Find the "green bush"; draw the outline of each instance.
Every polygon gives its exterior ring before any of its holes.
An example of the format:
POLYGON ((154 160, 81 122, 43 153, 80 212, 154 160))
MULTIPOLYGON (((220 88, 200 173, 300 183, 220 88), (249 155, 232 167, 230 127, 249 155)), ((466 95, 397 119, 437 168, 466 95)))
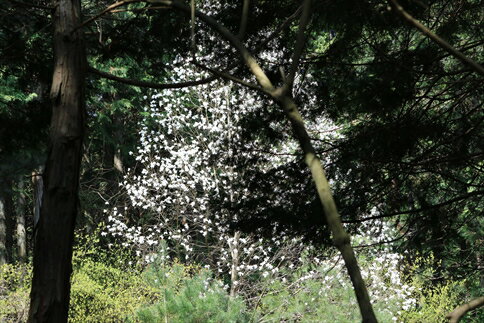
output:
MULTIPOLYGON (((135 315, 137 309, 141 304, 153 302, 157 293, 146 283, 139 268, 134 268, 129 263, 129 254, 119 248, 115 248, 108 252, 99 248, 98 240, 91 238, 97 236, 92 234, 90 238, 83 238, 74 251, 73 258, 73 273, 71 277, 71 294, 69 314, 69 322, 122 322, 135 315)), ((27 319, 29 303, 29 295, 31 283, 31 265, 14 264, 8 264, 0 267, 0 322, 25 322, 27 319)))
POLYGON ((417 307, 405 312, 400 317, 400 321, 408 323, 434 322, 436 323, 448 321, 444 317, 457 306, 459 305, 459 290, 462 286, 462 282, 451 282, 449 283, 443 284, 429 288, 419 288, 419 301, 417 307))
POLYGON ((97 262, 90 260, 86 260, 78 269, 74 271, 72 278, 71 299, 69 313, 69 322, 117 322, 125 320, 129 316, 134 315, 136 309, 139 305, 150 301, 155 294, 143 280, 140 274, 134 271, 127 271, 97 262))
POLYGON ((31 269, 30 265, 14 264, 6 264, 0 267, 0 322, 26 322, 28 316, 29 304, 29 297, 31 278, 31 269))
POLYGON ((138 307, 142 304, 151 302, 157 294, 143 279, 141 269, 134 266, 129 252, 123 248, 115 247, 110 250, 104 250, 99 247, 98 234, 80 236, 73 255, 73 274, 71 278, 71 298, 69 312, 69 322, 118 322, 123 321, 135 314, 138 307))
POLYGON ((223 287, 221 282, 213 279, 211 273, 196 266, 187 266, 176 262, 170 265, 166 265, 156 260, 148 269, 146 273, 146 279, 150 285, 159 291, 159 299, 157 303, 141 308, 138 312, 137 318, 143 322, 178 322, 182 323, 199 322, 249 322, 249 317, 244 302, 237 298, 231 298, 223 287))

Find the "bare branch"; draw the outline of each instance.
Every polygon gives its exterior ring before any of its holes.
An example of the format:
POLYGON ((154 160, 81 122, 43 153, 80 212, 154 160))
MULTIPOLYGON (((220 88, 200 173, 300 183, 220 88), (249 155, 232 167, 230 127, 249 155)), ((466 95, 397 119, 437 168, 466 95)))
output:
POLYGON ((96 15, 90 18, 83 22, 72 31, 73 32, 77 31, 77 30, 82 28, 96 20, 105 15, 111 12, 115 9, 122 6, 132 3, 142 2, 146 2, 148 1, 136 0, 124 0, 115 3, 107 7, 102 11, 96 15))
POLYGON ((171 83, 163 84, 151 82, 136 80, 129 79, 116 76, 109 73, 98 70, 92 67, 88 67, 88 72, 95 74, 104 78, 108 79, 122 83, 139 87, 149 88, 156 89, 162 89, 181 88, 199 85, 204 84, 211 82, 217 78, 214 76, 207 78, 199 80, 176 83, 171 83))
POLYGON ((458 323, 466 313, 479 307, 484 306, 484 296, 481 296, 463 305, 459 306, 446 316, 446 317, 449 321, 449 323, 458 323))
POLYGON ((196 51, 195 32, 195 0, 191 0, 191 44, 192 58, 194 62, 196 59, 196 51))
POLYGON ((304 0, 302 12, 300 19, 299 28, 295 48, 293 54, 291 58, 291 64, 288 76, 284 85, 284 91, 291 91, 293 85, 296 72, 298 66, 305 46, 306 38, 305 30, 310 18, 310 6, 311 0, 304 0))
POLYGON ((484 67, 465 55, 461 52, 452 46, 447 42, 438 36, 404 10, 402 6, 395 0, 389 0, 393 8, 404 18, 411 24, 415 27, 422 33, 428 37, 453 56, 459 59, 466 65, 479 74, 484 75, 484 67))
POLYGON ((301 6, 290 16, 277 28, 261 43, 254 49, 254 52, 258 52, 266 45, 271 41, 285 28, 300 14, 302 10, 302 6, 301 6))
POLYGON ((247 24, 249 7, 250 3, 250 0, 244 0, 243 5, 241 17, 240 27, 239 28, 239 32, 237 37, 241 40, 243 40, 245 36, 247 24))
POLYGON ((164 6, 151 6, 149 7, 125 9, 119 9, 111 10, 110 13, 131 12, 139 12, 151 10, 158 10, 169 9, 168 7, 164 6))

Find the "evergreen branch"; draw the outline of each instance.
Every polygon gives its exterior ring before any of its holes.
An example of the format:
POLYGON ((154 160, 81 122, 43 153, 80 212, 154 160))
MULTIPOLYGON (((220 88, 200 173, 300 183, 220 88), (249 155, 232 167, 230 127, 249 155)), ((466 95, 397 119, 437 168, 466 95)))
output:
POLYGON ((13 4, 15 4, 21 6, 28 7, 45 10, 54 10, 55 8, 55 6, 45 6, 28 3, 19 1, 9 0, 7 0, 13 4))
POLYGON ((403 8, 396 0, 389 0, 393 8, 404 18, 421 32, 432 40, 442 48, 452 55, 460 60, 469 67, 476 72, 484 76, 484 67, 470 58, 465 55, 461 52, 455 48, 443 39, 438 36, 408 13, 403 8))
POLYGON ((169 83, 163 84, 152 82, 137 80, 130 79, 116 76, 106 72, 104 72, 89 66, 88 71, 101 77, 122 83, 134 86, 147 88, 158 89, 164 89, 181 88, 199 85, 209 83, 218 78, 214 76, 199 80, 176 83, 169 83))
POLYGON ((452 199, 436 204, 431 205, 427 207, 423 207, 421 208, 408 210, 400 211, 373 216, 360 219, 352 220, 346 220, 342 223, 358 223, 376 219, 391 217, 399 215, 413 214, 418 213, 429 210, 441 208, 442 207, 477 195, 484 195, 484 190, 480 190, 478 191, 474 191, 452 199))
POLYGON ((84 27, 94 21, 107 14, 112 12, 115 9, 122 6, 132 3, 142 2, 146 2, 148 1, 136 0, 124 0, 115 3, 107 7, 102 11, 96 15, 88 19, 75 28, 74 28, 72 32, 74 32, 84 27))

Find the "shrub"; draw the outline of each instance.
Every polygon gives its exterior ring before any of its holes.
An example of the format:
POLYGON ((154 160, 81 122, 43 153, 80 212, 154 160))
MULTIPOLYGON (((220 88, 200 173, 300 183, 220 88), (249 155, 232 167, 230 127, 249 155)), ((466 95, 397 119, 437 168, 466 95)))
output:
POLYGON ((69 313, 69 322, 116 322, 123 321, 136 313, 136 309, 142 304, 150 302, 156 295, 155 291, 146 283, 142 276, 141 268, 132 265, 131 257, 128 251, 120 247, 111 247, 111 251, 99 248, 98 234, 78 236, 79 241, 73 255, 73 274, 71 280, 71 297, 69 313))
MULTIPOLYGON (((125 253, 123 249, 115 248, 108 252, 100 248, 95 234, 88 237, 80 238, 83 242, 78 244, 74 251, 73 258, 73 273, 71 277, 71 292, 69 316, 69 322, 118 322, 126 320, 130 316, 135 315, 137 308, 142 304, 152 302, 156 295, 155 291, 144 281, 140 268, 134 268, 129 263, 129 254, 125 253)), ((29 295, 31 283, 31 265, 13 264, 8 264, 0 267, 0 322, 25 322, 27 319, 29 303, 29 295)))
MULTIPOLYGON (((480 284, 479 277, 474 278, 470 277, 464 280, 456 281, 449 280, 437 283, 432 283, 431 278, 436 275, 432 266, 434 260, 431 256, 427 258, 415 257, 413 265, 408 268, 408 276, 410 284, 414 286, 414 291, 413 296, 418 300, 415 306, 407 310, 400 313, 400 321, 407 323, 431 322, 440 323, 448 322, 446 315, 452 311, 458 306, 463 304, 480 295, 484 292, 483 288, 480 284)), ((478 310, 466 314, 460 322, 474 323, 484 322, 484 315, 483 310, 478 310)))
POLYGON ((98 262, 90 260, 85 260, 82 264, 74 273, 72 277, 71 300, 70 304, 69 317, 69 322, 117 322, 125 320, 129 316, 134 315, 136 308, 141 304, 149 301, 154 296, 154 292, 150 288, 143 280, 140 274, 135 271, 127 271, 98 262))
POLYGON ((31 265, 13 264, 5 264, 0 267, 0 322, 26 322, 27 320, 30 300, 29 297, 31 277, 31 265))

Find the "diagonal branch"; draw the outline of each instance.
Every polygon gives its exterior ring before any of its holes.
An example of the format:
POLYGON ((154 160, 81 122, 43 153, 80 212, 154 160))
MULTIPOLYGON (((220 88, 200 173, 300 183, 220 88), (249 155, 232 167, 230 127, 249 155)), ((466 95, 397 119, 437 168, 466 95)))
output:
POLYGON ((415 27, 422 33, 428 37, 453 56, 459 59, 466 65, 479 74, 484 75, 484 67, 470 58, 465 55, 447 42, 434 33, 404 10, 402 6, 395 0, 388 0, 396 11, 411 24, 415 27))
POLYGON ((299 6, 297 10, 290 16, 286 18, 284 22, 275 29, 267 38, 255 47, 253 51, 254 53, 258 53, 263 48, 271 41, 296 18, 300 14, 302 10, 302 6, 299 6))
POLYGON ((181 88, 199 85, 209 83, 218 78, 214 76, 199 80, 176 83, 171 83, 163 84, 151 82, 130 79, 116 76, 106 72, 101 71, 92 67, 88 67, 88 72, 95 74, 101 77, 122 83, 135 86, 156 89, 162 89, 181 88))
MULTIPOLYGON (((238 50, 246 64, 261 86, 268 92, 274 92, 275 89, 271 82, 255 59, 239 39, 234 35, 224 26, 220 24, 213 18, 197 10, 194 14, 203 21, 218 32, 238 50)), ((189 14, 191 13, 191 8, 180 1, 174 0, 160 0, 158 2, 189 14)))
MULTIPOLYGON (((364 323, 373 323, 377 322, 365 283, 360 270, 354 251, 351 246, 350 237, 342 224, 330 187, 320 160, 317 156, 308 133, 305 127, 303 119, 294 100, 282 88, 276 89, 255 59, 239 39, 226 28, 211 17, 197 11, 195 15, 218 32, 236 48, 264 91, 270 95, 283 109, 292 126, 294 134, 298 141, 304 154, 304 159, 314 181, 316 189, 324 210, 324 215, 332 234, 333 242, 340 252, 343 258, 354 289, 364 323)), ((165 4, 189 14, 191 9, 179 1, 159 0, 165 4)), ((306 7, 308 14, 310 8, 306 7)), ((297 52, 295 57, 299 60, 297 52)))
POLYGON ((192 57, 193 61, 196 61, 196 51, 195 32, 195 0, 191 0, 190 6, 191 8, 191 15, 190 13, 191 19, 191 26, 190 30, 191 36, 191 47, 192 57))

